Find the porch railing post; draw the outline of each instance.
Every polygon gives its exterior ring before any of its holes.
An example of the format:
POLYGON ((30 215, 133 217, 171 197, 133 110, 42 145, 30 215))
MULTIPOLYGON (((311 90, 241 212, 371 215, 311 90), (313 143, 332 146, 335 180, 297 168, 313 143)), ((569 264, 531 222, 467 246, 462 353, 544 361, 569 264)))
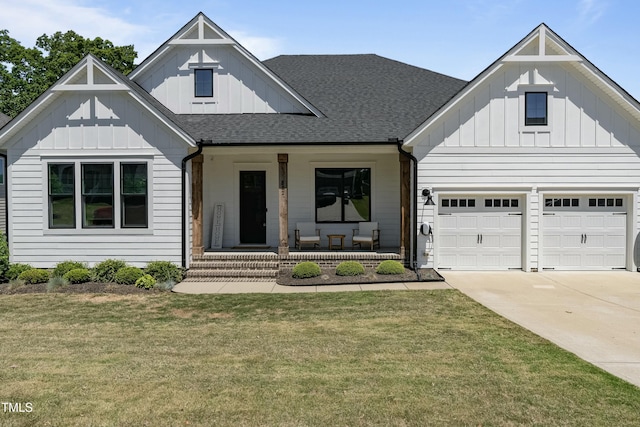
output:
POLYGON ((285 256, 289 254, 288 222, 288 154, 284 154, 278 153, 279 175, 278 174, 279 189, 279 245, 278 252, 280 256, 285 256))
POLYGON ((202 210, 203 200, 203 155, 201 154, 192 159, 192 243, 192 255, 201 255, 204 253, 203 238, 203 214, 202 210))

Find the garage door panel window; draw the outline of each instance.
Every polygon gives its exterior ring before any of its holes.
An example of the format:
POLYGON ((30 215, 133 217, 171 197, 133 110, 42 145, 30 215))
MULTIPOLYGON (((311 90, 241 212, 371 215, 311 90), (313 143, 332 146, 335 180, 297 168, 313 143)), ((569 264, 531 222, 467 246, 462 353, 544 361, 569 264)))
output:
POLYGON ((622 198, 589 198, 588 203, 589 207, 623 207, 624 203, 622 198))
POLYGON ((453 207, 470 208, 474 208, 476 205, 476 199, 458 199, 443 198, 441 201, 441 207, 453 207))
POLYGON ((491 208, 508 207, 519 207, 519 200, 517 199, 504 199, 496 198, 494 199, 485 199, 485 207, 491 208))

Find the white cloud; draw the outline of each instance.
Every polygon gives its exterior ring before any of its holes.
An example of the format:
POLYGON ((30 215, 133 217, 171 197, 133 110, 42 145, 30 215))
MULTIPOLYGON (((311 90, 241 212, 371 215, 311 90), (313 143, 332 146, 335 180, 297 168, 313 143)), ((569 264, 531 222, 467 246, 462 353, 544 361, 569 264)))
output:
POLYGON ((580 0, 578 4, 578 13, 579 21, 585 24, 589 25, 595 23, 604 13, 608 6, 608 4, 606 1, 598 0, 580 0))
POLYGON ((282 53, 282 41, 279 39, 252 35, 243 31, 229 31, 230 35, 245 48, 260 60, 265 60, 282 53))
MULTIPOLYGON (((0 29, 7 29, 11 37, 17 40, 25 47, 33 47, 38 37, 44 34, 50 35, 58 31, 64 32, 72 30, 86 38, 102 37, 118 45, 126 45, 133 44, 138 54, 136 62, 140 62, 147 57, 193 16, 183 17, 181 13, 163 13, 161 9, 157 11, 154 18, 135 16, 137 12, 129 6, 120 7, 113 3, 109 4, 109 9, 95 5, 84 0, 21 0, 2 5, 0 13, 0 29)), ((278 39, 255 35, 245 31, 231 31, 232 36, 259 59, 266 59, 281 53, 282 42, 278 39)))
POLYGON ((50 35, 58 31, 65 32, 71 29, 84 37, 90 38, 101 37, 109 40, 118 45, 133 44, 135 40, 143 37, 149 31, 146 27, 133 24, 122 19, 101 8, 84 6, 75 0, 22 0, 3 5, 0 15, 0 28, 8 30, 11 37, 15 38, 24 46, 30 47, 35 45, 36 38, 44 34, 50 35))

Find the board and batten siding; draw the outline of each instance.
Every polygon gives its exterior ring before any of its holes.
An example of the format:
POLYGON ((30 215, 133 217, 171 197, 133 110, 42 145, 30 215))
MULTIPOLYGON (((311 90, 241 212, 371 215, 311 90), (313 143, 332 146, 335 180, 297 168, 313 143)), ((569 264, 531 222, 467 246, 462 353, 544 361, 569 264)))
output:
MULTIPOLYGON (((400 245, 400 176, 397 148, 394 147, 384 152, 375 147, 341 149, 341 154, 336 154, 336 147, 318 147, 308 148, 300 147, 246 148, 204 150, 204 225, 204 247, 211 247, 212 216, 214 203, 225 203, 223 247, 233 247, 239 243, 239 210, 238 205, 239 183, 239 170, 266 170, 267 222, 267 245, 278 247, 279 225, 278 198, 278 153, 288 153, 288 183, 289 245, 293 248, 296 222, 315 222, 315 168, 339 168, 366 167, 372 170, 372 193, 371 207, 372 221, 378 221, 381 232, 381 246, 396 248, 400 245)), ((319 223, 317 227, 321 230, 321 246, 327 248, 327 234, 345 234, 345 246, 351 245, 352 229, 358 226, 353 223, 319 223)))
MULTIPOLYGON (((165 260, 181 264, 181 248, 182 207, 181 200, 181 161, 188 153, 187 144, 176 136, 160 121, 125 94, 68 93, 55 101, 33 119, 30 124, 14 137, 15 141, 8 150, 8 176, 12 184, 8 196, 13 214, 10 219, 11 262, 28 263, 36 267, 49 268, 61 261, 70 260, 86 262, 92 265, 107 258, 122 259, 136 266, 143 266, 152 260, 165 260), (46 162, 101 162, 148 161, 148 180, 149 227, 145 229, 112 229, 79 229, 52 230, 48 229, 47 206, 48 200, 46 162)), ((114 182, 114 192, 119 191, 119 182, 114 182)))
MULTIPOLYGON (((514 63, 500 67, 491 77, 463 96, 457 105, 430 124, 415 146, 413 152, 419 161, 417 189, 433 188, 436 204, 439 194, 516 194, 526 197, 523 228, 523 269, 538 268, 542 201, 545 194, 611 194, 622 194, 632 202, 636 200, 640 179, 640 128, 637 122, 607 95, 570 67, 557 64, 514 63), (530 129, 523 125, 524 92, 537 90, 550 92, 548 111, 550 123, 546 129, 530 129)), ((419 264, 432 267, 438 244, 419 238, 419 264)), ((633 248, 635 235, 640 227, 637 214, 638 210, 634 205, 629 211, 629 247, 633 248)), ((438 227, 437 207, 418 211, 418 221, 428 221, 438 227)), ((628 269, 635 264, 630 253, 628 269)))
POLYGON ((273 82, 270 78, 231 47, 219 46, 181 46, 171 51, 163 61, 136 77, 136 81, 159 101, 176 114, 230 114, 253 113, 309 113, 300 103, 273 82), (213 98, 195 97, 193 71, 195 67, 204 68, 212 68, 214 72, 213 98))

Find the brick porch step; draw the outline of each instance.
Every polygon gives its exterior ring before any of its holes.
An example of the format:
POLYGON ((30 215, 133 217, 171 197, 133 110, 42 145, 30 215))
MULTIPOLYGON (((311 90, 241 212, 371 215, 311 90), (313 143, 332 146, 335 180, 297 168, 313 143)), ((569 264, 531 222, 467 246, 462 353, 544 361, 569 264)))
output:
POLYGON ((230 281, 273 281, 277 276, 279 268, 279 260, 277 254, 269 252, 207 252, 201 255, 194 256, 187 274, 186 281, 211 281, 215 282, 230 281))

